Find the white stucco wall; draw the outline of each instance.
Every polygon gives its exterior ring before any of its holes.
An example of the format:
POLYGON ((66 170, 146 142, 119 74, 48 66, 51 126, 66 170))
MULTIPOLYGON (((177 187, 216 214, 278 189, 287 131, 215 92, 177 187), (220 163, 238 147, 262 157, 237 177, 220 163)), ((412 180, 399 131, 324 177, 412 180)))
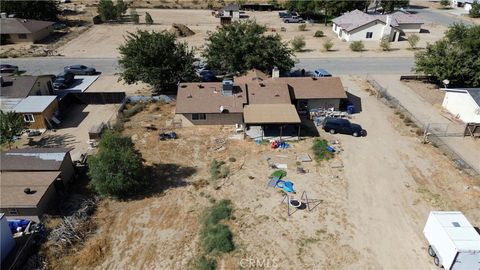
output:
POLYGON ((469 94, 463 91, 447 91, 444 98, 442 105, 447 110, 458 118, 464 122, 471 122, 480 123, 480 107, 473 99, 469 94))
MULTIPOLYGON (((348 33, 344 31, 341 35, 342 28, 338 26, 335 31, 335 23, 332 27, 332 31, 336 33, 338 38, 343 39, 347 41, 377 41, 381 40, 384 35, 389 36, 391 40, 393 37, 393 33, 397 30, 393 30, 390 26, 385 28, 385 24, 379 21, 375 21, 360 27, 348 33), (367 32, 372 32, 372 38, 366 38, 367 32)), ((399 34, 398 32, 394 41, 398 41, 399 34)))
POLYGON ((401 26, 400 24, 398 28, 402 30, 403 32, 408 33, 420 33, 422 24, 402 24, 401 26))
POLYGON ((466 3, 464 4, 464 8, 466 11, 470 11, 472 8, 472 4, 468 3, 466 3))

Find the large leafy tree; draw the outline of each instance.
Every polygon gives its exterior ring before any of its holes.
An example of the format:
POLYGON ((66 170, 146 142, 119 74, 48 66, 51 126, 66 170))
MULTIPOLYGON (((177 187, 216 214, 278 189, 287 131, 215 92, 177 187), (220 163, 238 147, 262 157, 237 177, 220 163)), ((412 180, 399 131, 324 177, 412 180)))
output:
POLYGON ((106 21, 113 20, 117 19, 117 9, 113 2, 110 0, 100 0, 97 7, 97 11, 102 21, 106 21))
POLYGON ((429 44, 424 52, 420 52, 416 54, 415 66, 414 70, 419 73, 423 73, 434 77, 440 81, 448 79, 451 85, 474 87, 480 87, 480 25, 471 26, 467 26, 463 24, 455 24, 446 31, 445 37, 433 44, 429 44))
POLYGON ((224 26, 207 38, 207 45, 203 55, 207 60, 209 66, 214 70, 221 73, 242 73, 253 68, 268 72, 275 66, 284 71, 289 71, 294 65, 293 53, 287 43, 283 42, 278 34, 272 35, 265 35, 266 28, 254 22, 234 22, 234 23, 224 26))
POLYGON ((385 12, 390 13, 399 8, 406 7, 409 5, 409 0, 382 0, 380 4, 384 11, 385 12))
POLYGON ((9 14, 15 14, 18 18, 39 20, 56 21, 57 17, 60 12, 57 5, 56 1, 48 0, 29 0, 25 1, 9 0, 0 0, 0 11, 9 14))
POLYGON ((19 134, 27 127, 27 123, 24 120, 22 115, 18 113, 12 112, 6 112, 0 111, 0 141, 2 145, 7 144, 10 146, 14 141, 14 136, 19 134))
POLYGON ((124 137, 119 134, 112 131, 107 131, 102 137, 100 141, 97 154, 89 158, 88 163, 89 167, 88 176, 91 178, 90 185, 99 195, 120 198, 125 198, 136 193, 147 186, 147 179, 144 175, 144 170, 141 157, 134 148, 134 145, 129 137, 124 137))
POLYGON ((178 82, 195 80, 194 55, 192 50, 188 48, 187 44, 178 42, 173 34, 166 32, 144 31, 140 30, 135 33, 130 33, 126 39, 126 43, 120 46, 120 58, 119 62, 123 70, 120 75, 123 80, 129 84, 139 82, 143 82, 152 85, 156 93, 167 92, 176 92, 178 82))

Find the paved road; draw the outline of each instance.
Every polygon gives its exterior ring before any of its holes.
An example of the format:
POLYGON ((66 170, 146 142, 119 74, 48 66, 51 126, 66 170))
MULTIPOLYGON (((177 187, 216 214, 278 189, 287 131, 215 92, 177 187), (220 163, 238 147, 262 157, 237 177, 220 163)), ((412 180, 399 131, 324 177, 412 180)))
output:
MULTIPOLYGON (((414 62, 413 58, 406 57, 402 58, 392 57, 373 57, 368 58, 358 57, 356 58, 318 58, 300 59, 296 67, 301 69, 312 70, 320 67, 329 71, 333 74, 350 74, 354 75, 371 74, 403 74, 410 73, 414 62)), ((94 67, 103 74, 110 75, 119 72, 118 61, 114 58, 102 58, 98 59, 90 58, 74 58, 52 57, 45 57, 41 58, 20 58, 4 59, 0 60, 1 63, 6 63, 16 65, 22 70, 26 70, 28 74, 36 75, 43 74, 56 74, 60 72, 64 66, 72 64, 82 64, 94 67)))
POLYGON ((473 23, 458 16, 454 16, 450 14, 446 14, 450 11, 446 10, 425 9, 415 8, 411 8, 406 10, 413 13, 415 13, 425 20, 426 23, 432 23, 447 26, 457 23, 463 22, 465 24, 472 25, 473 23))

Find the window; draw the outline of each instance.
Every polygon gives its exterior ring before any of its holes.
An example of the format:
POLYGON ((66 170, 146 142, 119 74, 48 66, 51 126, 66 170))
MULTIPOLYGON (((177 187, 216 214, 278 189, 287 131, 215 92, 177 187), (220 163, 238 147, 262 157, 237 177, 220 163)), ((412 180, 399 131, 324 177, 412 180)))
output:
POLYGON ((35 120, 32 114, 25 114, 24 117, 24 121, 27 122, 35 122, 35 120))
POLYGON ((8 209, 9 216, 10 215, 18 215, 18 210, 14 208, 10 208, 12 209, 8 209))
POLYGON ((192 120, 198 121, 202 120, 206 120, 206 114, 204 113, 195 113, 197 114, 192 114, 192 120))
POLYGON ((18 34, 18 38, 21 39, 27 39, 27 35, 25 34, 18 34))
POLYGON ((368 39, 372 38, 373 34, 373 32, 367 32, 366 35, 367 40, 368 39))

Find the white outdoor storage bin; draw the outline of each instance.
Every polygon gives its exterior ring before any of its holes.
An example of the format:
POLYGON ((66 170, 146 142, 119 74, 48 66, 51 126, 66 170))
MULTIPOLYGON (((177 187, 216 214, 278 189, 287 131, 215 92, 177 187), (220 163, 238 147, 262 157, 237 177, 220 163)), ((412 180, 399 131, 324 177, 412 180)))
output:
POLYGON ((430 256, 434 257, 434 263, 438 266, 447 269, 480 270, 480 235, 461 212, 453 212, 431 211, 423 231, 426 238, 429 243, 429 247, 428 251, 430 256))

